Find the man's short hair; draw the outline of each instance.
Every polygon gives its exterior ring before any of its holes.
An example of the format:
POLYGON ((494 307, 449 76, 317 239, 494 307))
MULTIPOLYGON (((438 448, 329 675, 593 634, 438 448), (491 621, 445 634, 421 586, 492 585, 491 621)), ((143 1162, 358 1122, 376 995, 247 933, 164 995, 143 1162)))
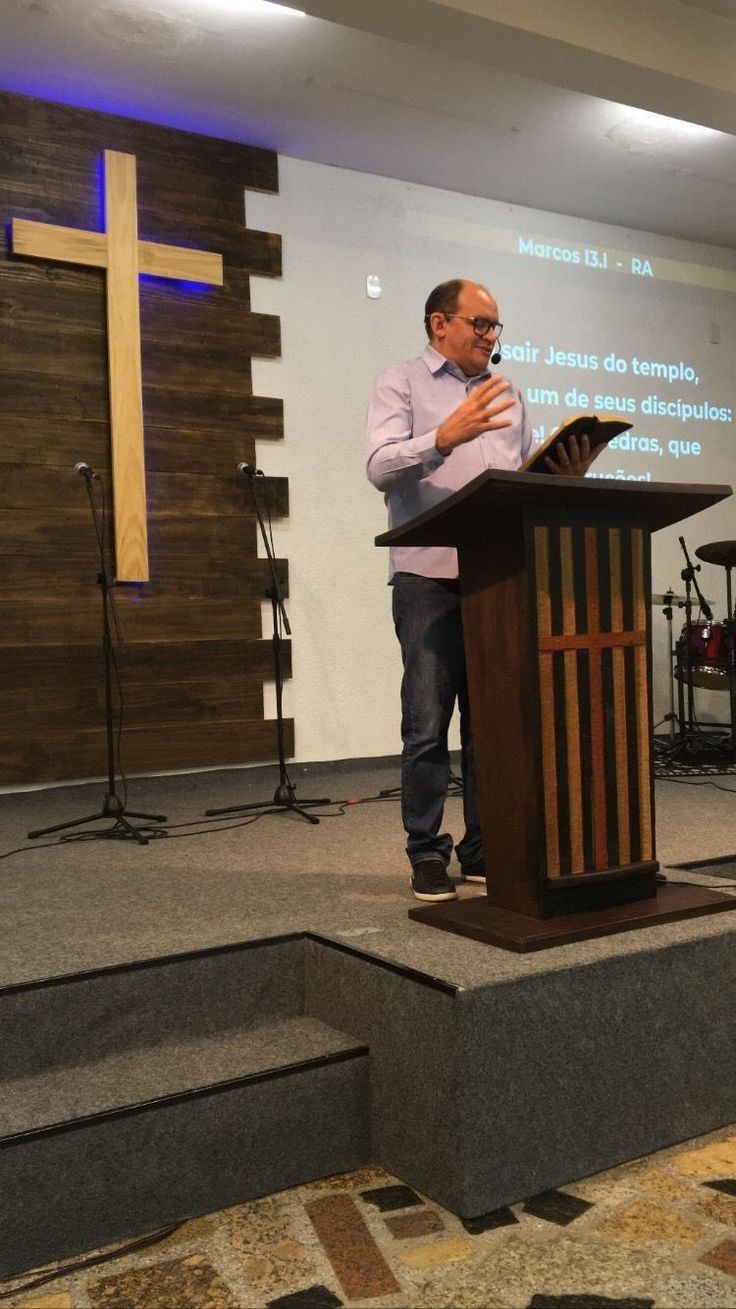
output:
POLYGON ((440 312, 453 315, 456 311, 459 297, 466 280, 456 278, 444 282, 433 289, 426 302, 424 322, 428 337, 432 339, 432 331, 430 323, 430 318, 433 313, 440 312))

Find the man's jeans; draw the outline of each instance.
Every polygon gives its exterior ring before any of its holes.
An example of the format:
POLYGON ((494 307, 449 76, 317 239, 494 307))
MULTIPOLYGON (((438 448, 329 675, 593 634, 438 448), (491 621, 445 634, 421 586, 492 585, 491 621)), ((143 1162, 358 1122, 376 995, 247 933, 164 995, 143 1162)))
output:
POLYGON ((464 786, 465 834, 455 849, 462 865, 478 864, 483 857, 478 817, 460 605, 459 588, 456 580, 427 578, 409 573, 396 573, 393 580, 393 614, 395 629, 401 646, 404 669, 402 685, 402 817, 407 836, 407 853, 412 865, 434 854, 448 862, 454 845, 451 835, 440 831, 450 775, 448 731, 456 700, 460 711, 461 747, 461 769, 464 786))

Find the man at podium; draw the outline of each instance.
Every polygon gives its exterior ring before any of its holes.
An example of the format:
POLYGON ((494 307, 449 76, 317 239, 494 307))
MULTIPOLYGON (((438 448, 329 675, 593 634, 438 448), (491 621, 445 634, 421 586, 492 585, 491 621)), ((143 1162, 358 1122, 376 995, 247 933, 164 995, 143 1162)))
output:
MULTIPOLYGON (((367 472, 370 480, 385 496, 391 529, 431 508, 489 468, 517 470, 531 451, 532 431, 521 390, 489 369, 501 359, 498 344, 502 329, 496 300, 484 286, 455 278, 436 287, 427 298, 424 321, 429 343, 419 357, 387 368, 375 379, 369 403, 367 433, 367 472)), ((448 730, 456 702, 459 708, 465 832, 455 847, 464 879, 485 884, 486 878, 476 796, 456 553, 453 547, 393 547, 389 567, 394 623, 402 654, 402 812, 414 896, 427 902, 456 899, 456 888, 447 871, 454 839, 441 828, 450 775, 448 730)), ((574 443, 559 454, 559 471, 568 475, 585 473, 587 466, 574 443)))

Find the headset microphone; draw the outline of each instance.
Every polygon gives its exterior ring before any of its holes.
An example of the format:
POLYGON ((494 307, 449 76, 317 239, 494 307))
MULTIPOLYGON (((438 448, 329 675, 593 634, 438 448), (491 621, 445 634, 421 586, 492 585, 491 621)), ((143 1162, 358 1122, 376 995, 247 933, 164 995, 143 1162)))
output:
POLYGON ((490 362, 494 365, 500 364, 502 356, 500 350, 496 350, 490 357, 490 362))

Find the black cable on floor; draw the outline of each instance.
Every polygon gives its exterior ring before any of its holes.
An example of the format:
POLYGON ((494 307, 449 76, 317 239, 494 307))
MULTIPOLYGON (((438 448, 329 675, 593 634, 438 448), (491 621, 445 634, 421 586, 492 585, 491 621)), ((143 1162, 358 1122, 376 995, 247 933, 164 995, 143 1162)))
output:
POLYGON ((28 1281, 16 1284, 9 1290, 0 1292, 0 1300, 20 1295, 47 1283, 88 1268, 96 1266, 161 1243, 182 1227, 187 1220, 159 1230, 147 1236, 125 1244, 105 1253, 72 1261, 49 1272, 44 1272, 28 1281))
POLYGON ((660 775, 655 775, 655 780, 667 782, 675 784, 699 787, 710 786, 726 793, 736 794, 736 788, 726 787, 721 785, 710 778, 701 776, 702 780, 697 781, 679 777, 671 777, 660 775))
MULTIPOLYGON (((209 820, 213 825, 206 825, 195 831, 179 831, 208 821, 205 817, 174 824, 168 824, 137 829, 150 841, 165 837, 172 840, 205 835, 211 832, 226 832, 250 825, 262 818, 270 816, 266 805, 265 812, 253 815, 243 820, 221 823, 219 816, 209 820)), ((113 827, 95 831, 68 833, 54 841, 20 847, 1 853, 0 860, 31 850, 50 848, 82 842, 127 839, 127 835, 122 827, 118 836, 113 822, 113 827)), ((400 788, 396 788, 396 794, 383 795, 379 794, 363 797, 355 796, 328 802, 337 812, 316 811, 315 816, 324 819, 343 817, 349 809, 365 804, 382 803, 399 803, 401 798, 400 788)), ((450 790, 448 798, 456 798, 459 792, 450 790)), ((273 809, 280 814, 289 811, 273 809)))

